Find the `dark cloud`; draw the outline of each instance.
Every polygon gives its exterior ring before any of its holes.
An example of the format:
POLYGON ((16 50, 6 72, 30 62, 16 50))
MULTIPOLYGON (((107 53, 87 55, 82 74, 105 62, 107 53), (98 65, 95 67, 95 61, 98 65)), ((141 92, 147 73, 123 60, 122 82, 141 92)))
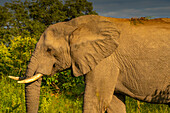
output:
POLYGON ((170 17, 170 0, 87 0, 93 3, 94 9, 95 10, 100 14, 98 15, 113 17, 139 17, 143 16, 160 17, 170 17))

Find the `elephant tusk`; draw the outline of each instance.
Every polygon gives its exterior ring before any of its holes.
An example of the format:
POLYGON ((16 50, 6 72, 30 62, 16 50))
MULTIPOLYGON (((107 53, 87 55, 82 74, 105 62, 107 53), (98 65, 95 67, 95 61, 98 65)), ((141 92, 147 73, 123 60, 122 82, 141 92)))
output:
POLYGON ((8 76, 10 78, 16 80, 21 80, 16 83, 29 83, 34 81, 42 77, 44 75, 42 74, 36 74, 36 75, 29 78, 25 79, 27 77, 20 77, 8 76))
POLYGON ((17 82, 20 83, 29 83, 35 81, 43 76, 43 74, 37 74, 29 78, 19 81, 17 82))
POLYGON ((20 77, 8 76, 10 78, 14 80, 22 80, 26 78, 27 77, 20 77))

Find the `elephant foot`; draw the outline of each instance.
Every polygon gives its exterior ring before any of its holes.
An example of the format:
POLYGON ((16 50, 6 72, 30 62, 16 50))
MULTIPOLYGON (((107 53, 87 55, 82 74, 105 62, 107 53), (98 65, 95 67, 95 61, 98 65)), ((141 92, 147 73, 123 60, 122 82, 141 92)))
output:
POLYGON ((125 96, 123 95, 113 95, 112 101, 111 102, 108 108, 107 109, 107 113, 126 113, 125 99, 125 96))

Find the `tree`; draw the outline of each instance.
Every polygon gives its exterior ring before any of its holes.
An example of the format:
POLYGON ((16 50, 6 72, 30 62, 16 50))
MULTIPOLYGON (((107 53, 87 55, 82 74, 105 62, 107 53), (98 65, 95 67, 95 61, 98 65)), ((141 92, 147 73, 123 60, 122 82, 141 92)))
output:
POLYGON ((8 30, 10 29, 9 25, 10 27, 10 21, 13 19, 11 17, 12 15, 8 8, 1 6, 0 7, 0 21, 1 19, 0 24, 0 40, 5 41, 3 42, 9 41, 8 38, 6 38, 7 35, 5 34, 9 34, 8 30))
POLYGON ((97 15, 97 14, 94 10, 93 12, 93 7, 91 2, 89 2, 86 0, 66 0, 65 2, 64 9, 65 9, 67 13, 66 13, 68 18, 67 19, 69 20, 73 18, 75 18, 79 16, 85 15, 89 15, 92 14, 97 15))
POLYGON ((47 26, 51 24, 52 24, 66 20, 64 19, 67 18, 64 10, 63 9, 63 5, 61 1, 57 0, 37 0, 37 1, 30 4, 29 5, 30 17, 34 19, 32 20, 37 20, 42 23, 46 25, 47 26))
POLYGON ((58 22, 67 21, 71 19, 79 16, 93 14, 98 14, 94 11, 93 10, 92 3, 87 1, 88 0, 67 0, 63 2, 59 0, 33 0, 27 1, 27 0, 23 2, 20 0, 11 0, 13 1, 11 3, 7 3, 6 2, 4 6, 0 6, 0 19, 2 20, 0 23, 0 36, 2 41, 6 43, 6 42, 10 40, 11 37, 22 36, 22 37, 27 36, 33 37, 37 39, 39 38, 42 33, 49 25, 54 24, 58 22))
POLYGON ((4 5, 3 9, 7 11, 7 12, 2 15, 8 14, 7 15, 9 16, 2 16, 3 20, 6 20, 6 24, 1 24, 1 29, 0 33, 2 38, 1 40, 6 43, 8 42, 6 41, 9 41, 11 37, 20 36, 29 36, 30 34, 28 30, 26 30, 26 23, 28 23, 29 17, 28 10, 27 6, 28 8, 28 3, 26 0, 24 3, 19 0, 17 1, 12 1, 12 3, 8 3, 8 2, 4 5))
POLYGON ((10 13, 8 8, 1 6, 0 7, 0 21, 1 19, 0 23, 0 27, 6 26, 9 30, 9 22, 11 19, 12 14, 10 13))
POLYGON ((43 23, 48 26, 48 25, 53 24, 59 22, 66 21, 79 16, 93 14, 98 14, 94 11, 93 10, 92 4, 91 2, 87 2, 87 0, 66 0, 64 5, 61 1, 57 0, 37 0, 37 1, 31 4, 30 5, 29 7, 30 11, 30 15, 34 20, 38 20, 39 22, 43 23))

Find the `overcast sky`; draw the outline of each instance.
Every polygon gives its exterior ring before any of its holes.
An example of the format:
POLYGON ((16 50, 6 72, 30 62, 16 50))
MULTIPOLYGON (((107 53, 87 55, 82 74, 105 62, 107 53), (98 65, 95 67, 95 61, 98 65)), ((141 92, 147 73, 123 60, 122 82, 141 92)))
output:
POLYGON ((100 14, 98 15, 113 17, 137 17, 146 16, 163 17, 169 17, 170 19, 170 0, 87 0, 93 3, 94 9, 95 10, 100 14))
MULTIPOLYGON (((170 0, 86 0, 93 3, 94 10, 100 15, 104 16, 113 17, 127 18, 136 17, 148 16, 155 17, 166 17, 170 18, 170 0)), ((5 1, 11 1, 9 0, 0 0, 0 4, 2 5, 5 1)), ((25 0, 21 0, 23 1, 25 0)))

